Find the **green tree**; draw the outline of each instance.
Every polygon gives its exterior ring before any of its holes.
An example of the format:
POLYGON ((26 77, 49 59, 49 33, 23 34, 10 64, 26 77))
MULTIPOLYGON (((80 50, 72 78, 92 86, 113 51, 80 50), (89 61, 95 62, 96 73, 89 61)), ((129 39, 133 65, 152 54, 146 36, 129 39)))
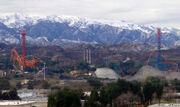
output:
POLYGON ((117 71, 118 70, 119 70, 118 64, 112 62, 108 64, 108 67, 112 69, 117 71))
POLYGON ((180 80, 176 79, 175 79, 171 81, 172 87, 174 89, 178 92, 180 92, 180 80))
POLYGON ((51 93, 48 97, 48 107, 57 107, 56 104, 57 103, 55 97, 56 99, 56 96, 52 94, 51 93))
POLYGON ((33 81, 29 81, 27 85, 27 88, 30 89, 34 89, 34 86, 33 81))
POLYGON ((148 76, 147 81, 149 81, 154 85, 155 89, 154 91, 155 91, 157 99, 159 100, 159 105, 160 103, 160 102, 163 92, 163 90, 165 82, 158 77, 149 77, 148 76))
POLYGON ((158 99, 159 100, 159 104, 160 106, 160 102, 163 92, 163 85, 162 84, 158 84, 155 91, 158 99))
POLYGON ((90 107, 96 107, 100 105, 98 103, 99 99, 99 95, 97 89, 93 89, 91 92, 91 94, 87 103, 87 106, 90 107))
POLYGON ((143 86, 143 92, 145 105, 149 105, 151 103, 153 96, 154 91, 155 93, 155 89, 156 87, 150 82, 145 82, 143 86))
POLYGON ((0 90, 9 90, 10 88, 10 84, 8 80, 0 78, 0 90))
POLYGON ((130 71, 128 70, 131 69, 133 66, 134 68, 135 62, 130 60, 131 61, 124 62, 120 62, 120 66, 124 72, 130 71))
POLYGON ((119 85, 118 87, 117 83, 112 83, 108 84, 108 85, 106 89, 107 93, 108 98, 107 96, 108 102, 108 103, 112 105, 112 100, 116 98, 120 95, 119 89, 119 85))
POLYGON ((21 82, 17 82, 16 87, 17 89, 21 89, 22 87, 22 86, 21 82))
POLYGON ((136 81, 134 81, 130 83, 130 91, 134 94, 138 95, 141 91, 141 83, 136 81))
POLYGON ((3 100, 20 100, 19 96, 17 95, 17 91, 14 87, 14 89, 12 89, 8 92, 3 92, 5 93, 0 92, 0 99, 3 100))
POLYGON ((93 67, 88 70, 92 71, 96 71, 96 69, 97 68, 93 67))
POLYGON ((89 82, 87 83, 95 88, 98 88, 104 85, 103 84, 100 80, 99 80, 95 78, 88 78, 87 82, 89 82))
POLYGON ((153 98, 153 94, 156 93, 156 96, 159 100, 159 104, 160 102, 161 97, 163 93, 163 83, 159 77, 148 77, 145 82, 143 86, 143 90, 144 100, 145 105, 151 104, 153 98))
POLYGON ((0 100, 3 100, 2 91, 0 89, 0 100))
POLYGON ((129 81, 128 83, 127 81, 122 79, 118 79, 117 84, 119 87, 119 94, 124 93, 125 93, 129 90, 131 85, 129 81))
POLYGON ((50 84, 46 81, 42 81, 42 88, 44 89, 48 89, 50 86, 50 84))
POLYGON ((107 93, 103 87, 101 90, 100 88, 99 100, 103 107, 105 107, 108 103, 108 98, 107 100, 108 96, 107 93))
POLYGON ((77 67, 79 68, 77 69, 84 70, 89 70, 90 68, 88 63, 84 62, 79 62, 81 63, 78 63, 77 67))
POLYGON ((11 98, 8 100, 20 100, 20 99, 17 93, 17 90, 15 88, 9 91, 11 92, 7 93, 9 94, 9 98, 11 98))
POLYGON ((128 92, 131 88, 131 86, 130 82, 125 81, 127 80, 119 79, 116 83, 112 83, 108 84, 106 89, 108 101, 108 103, 112 105, 113 98, 114 99, 115 99, 123 93, 124 93, 128 92))
POLYGON ((26 66, 25 71, 30 72, 37 72, 37 69, 35 68, 27 67, 26 66))
POLYGON ((81 107, 81 103, 80 101, 81 95, 80 91, 76 90, 69 89, 65 88, 66 89, 60 90, 56 93, 49 96, 48 99, 48 107, 81 107))
POLYGON ((92 101, 98 101, 99 99, 99 97, 97 89, 93 89, 91 92, 91 93, 90 97, 92 101))
POLYGON ((0 67, 2 69, 13 69, 13 67, 12 63, 9 58, 2 58, 4 59, 0 59, 0 64, 2 64, 0 67))

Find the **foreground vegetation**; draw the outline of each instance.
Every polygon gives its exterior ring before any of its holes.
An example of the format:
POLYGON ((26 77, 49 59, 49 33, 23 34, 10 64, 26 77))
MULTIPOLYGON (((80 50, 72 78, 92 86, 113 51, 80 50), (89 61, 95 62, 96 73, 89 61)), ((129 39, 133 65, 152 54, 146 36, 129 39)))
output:
POLYGON ((20 99, 17 93, 17 91, 14 87, 14 89, 9 90, 11 91, 3 92, 3 94, 1 90, 0 92, 0 100, 20 100, 20 99))
POLYGON ((163 93, 164 83, 161 79, 153 77, 151 77, 146 80, 146 81, 141 83, 141 82, 134 81, 130 82, 125 80, 120 79, 116 82, 110 83, 106 86, 95 88, 92 90, 90 96, 87 96, 82 93, 83 92, 79 90, 65 89, 60 90, 54 94, 49 95, 48 100, 48 107, 60 107, 58 106, 67 107, 80 107, 80 101, 83 100, 85 101, 84 104, 85 107, 100 107, 113 106, 131 106, 135 105, 140 104, 144 105, 145 107, 152 103, 152 101, 155 97, 157 100, 158 98, 159 104, 163 93))

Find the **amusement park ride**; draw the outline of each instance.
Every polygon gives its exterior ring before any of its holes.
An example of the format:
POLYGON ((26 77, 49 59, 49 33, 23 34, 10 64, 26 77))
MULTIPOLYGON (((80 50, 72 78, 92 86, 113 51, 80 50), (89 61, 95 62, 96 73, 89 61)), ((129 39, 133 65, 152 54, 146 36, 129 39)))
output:
MULTIPOLYGON (((165 68, 169 68, 165 70, 164 71, 168 71, 166 73, 168 74, 173 72, 177 72, 178 70, 178 64, 174 62, 168 62, 165 58, 161 53, 161 30, 159 29, 157 29, 157 36, 158 44, 158 48, 157 48, 158 50, 151 52, 149 56, 147 62, 146 60, 146 65, 148 65, 154 67, 159 70, 162 71, 163 71, 163 69, 165 68), (153 60, 153 56, 157 56, 157 60, 151 64, 152 60, 153 60)), ((115 71, 119 71, 117 73, 121 75, 122 76, 127 76, 127 75, 131 76, 137 73, 139 69, 140 68, 137 68, 133 71, 129 73, 126 72, 121 69, 120 64, 119 66, 120 72, 118 69, 115 71)), ((116 59, 109 57, 110 58, 105 57, 104 59, 105 59, 107 65, 110 62, 116 62, 116 59)))
MULTIPOLYGON (((158 46, 158 50, 154 51, 151 53, 150 54, 146 63, 146 65, 150 65, 160 70, 162 70, 160 69, 164 67, 162 66, 167 66, 170 68, 167 71, 169 72, 167 73, 176 72, 178 71, 178 64, 177 64, 173 62, 168 62, 161 53, 161 30, 159 29, 157 29, 157 34, 158 46), (157 61, 156 61, 152 64, 150 64, 151 60, 153 59, 152 56, 153 56, 156 55, 157 57, 157 61)), ((19 70, 24 71, 24 70, 26 67, 35 68, 36 63, 39 63, 37 62, 43 63, 43 61, 42 60, 33 58, 32 60, 28 60, 26 57, 25 52, 25 39, 26 31, 24 30, 22 30, 20 34, 22 35, 22 54, 21 58, 15 49, 12 49, 11 54, 11 60, 14 64, 17 63, 18 65, 19 70)), ((87 58, 88 59, 90 60, 90 61, 86 61, 88 62, 91 63, 91 58, 91 52, 88 51, 89 53, 84 52, 83 57, 84 55, 84 60, 85 62, 87 58)), ((116 59, 109 57, 105 57, 106 63, 109 63, 107 62, 112 61, 117 62, 116 59)), ((121 73, 119 74, 124 75, 134 75, 138 70, 138 69, 133 72, 126 74, 122 72, 124 71, 120 70, 121 73)), ((51 58, 51 61, 57 61, 59 56, 58 55, 51 58)), ((74 63, 74 70, 78 69, 77 68, 77 62, 73 61, 74 63)), ((121 69, 120 67, 119 69, 121 69)))
POLYGON ((161 30, 159 29, 157 29, 158 37, 158 50, 154 51, 151 53, 150 54, 146 63, 148 65, 150 65, 150 62, 153 55, 157 54, 158 55, 157 58, 157 63, 153 63, 155 64, 151 65, 157 69, 161 70, 163 67, 163 65, 170 66, 171 70, 170 68, 167 73, 177 72, 178 70, 178 64, 174 62, 168 62, 165 58, 161 53, 161 30))
POLYGON ((17 62, 19 69, 19 70, 24 71, 24 70, 26 67, 35 68, 36 63, 40 62, 41 64, 43 61, 39 59, 34 59, 34 58, 31 60, 26 59, 25 52, 25 39, 26 31, 24 30, 22 30, 20 34, 22 35, 22 56, 21 58, 15 49, 12 49, 11 54, 11 59, 10 59, 13 63, 17 62))

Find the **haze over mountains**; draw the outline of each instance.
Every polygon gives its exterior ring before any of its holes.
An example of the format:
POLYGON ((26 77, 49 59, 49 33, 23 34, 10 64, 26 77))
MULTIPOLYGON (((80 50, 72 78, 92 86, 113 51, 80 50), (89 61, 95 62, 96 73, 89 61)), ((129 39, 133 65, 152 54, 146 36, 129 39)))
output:
MULTIPOLYGON (((14 14, 9 16, 0 17, 0 43, 11 44, 19 44, 21 40, 19 32, 23 29, 27 30, 26 42, 30 44, 45 45, 57 45, 61 46, 68 45, 84 43, 87 44, 115 44, 125 42, 131 42, 157 44, 157 36, 156 27, 152 26, 139 25, 130 23, 124 21, 110 20, 98 20, 82 18, 77 17, 65 16, 57 16, 35 17, 31 17, 27 15, 21 14, 14 14)), ((168 28, 164 27, 162 30, 162 38, 161 38, 163 46, 172 47, 180 44, 180 30, 173 28, 168 28)))

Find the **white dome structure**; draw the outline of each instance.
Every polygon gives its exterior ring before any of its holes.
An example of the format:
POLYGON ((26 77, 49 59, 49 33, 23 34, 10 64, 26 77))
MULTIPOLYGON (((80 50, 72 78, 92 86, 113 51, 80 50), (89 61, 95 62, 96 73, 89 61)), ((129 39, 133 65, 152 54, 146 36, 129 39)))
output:
POLYGON ((115 79, 117 79, 121 77, 113 70, 109 68, 97 68, 95 72, 96 77, 101 78, 115 79))

